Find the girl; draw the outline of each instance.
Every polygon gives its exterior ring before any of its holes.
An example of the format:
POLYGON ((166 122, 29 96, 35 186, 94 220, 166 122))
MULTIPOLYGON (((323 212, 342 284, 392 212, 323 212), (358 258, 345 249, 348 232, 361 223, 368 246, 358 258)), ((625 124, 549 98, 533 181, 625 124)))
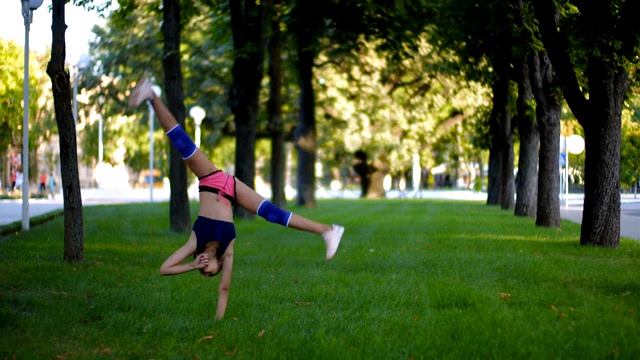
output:
POLYGON ((199 191, 200 204, 199 213, 187 242, 173 253, 160 267, 160 274, 165 275, 172 275, 184 273, 196 269, 205 277, 213 276, 221 272, 217 307, 215 319, 222 319, 226 308, 233 264, 233 248, 236 236, 231 205, 238 205, 272 222, 321 235, 325 241, 327 261, 332 259, 336 252, 344 230, 342 226, 319 223, 285 211, 274 205, 238 179, 221 171, 198 149, 163 103, 152 90, 151 83, 147 78, 138 82, 129 99, 129 107, 136 107, 146 100, 150 102, 160 123, 174 146, 179 150, 185 163, 199 180, 199 191), (196 258, 193 262, 182 263, 189 256, 196 258))

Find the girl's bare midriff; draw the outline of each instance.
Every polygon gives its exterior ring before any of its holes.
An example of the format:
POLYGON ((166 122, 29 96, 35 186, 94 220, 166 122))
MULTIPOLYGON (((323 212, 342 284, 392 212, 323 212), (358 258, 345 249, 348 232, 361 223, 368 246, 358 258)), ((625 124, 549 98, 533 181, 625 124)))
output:
POLYGON ((199 192, 200 206, 199 215, 207 218, 230 222, 233 222, 233 214, 232 207, 228 204, 228 200, 224 199, 220 199, 218 194, 213 193, 209 192, 199 192))

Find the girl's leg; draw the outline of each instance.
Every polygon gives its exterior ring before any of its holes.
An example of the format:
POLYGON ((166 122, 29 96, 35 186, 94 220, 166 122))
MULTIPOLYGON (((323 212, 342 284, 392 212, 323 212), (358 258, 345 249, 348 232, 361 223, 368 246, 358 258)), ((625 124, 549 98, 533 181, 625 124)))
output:
MULTIPOLYGON (((149 100, 158 120, 165 132, 172 130, 179 124, 173 115, 168 109, 161 99, 157 97, 151 88, 151 84, 147 79, 143 79, 138 82, 131 96, 129 106, 137 106, 145 100, 149 100)), ((198 178, 205 176, 217 170, 214 164, 197 148, 194 153, 187 159, 184 159, 185 163, 198 178)), ((189 137, 187 140, 192 142, 189 137)))
MULTIPOLYGON (((344 227, 337 225, 331 225, 319 223, 292 213, 286 226, 292 228, 322 235, 326 246, 326 256, 327 260, 332 259, 336 252, 344 232, 344 227)), ((265 199, 244 183, 236 178, 236 199, 239 205, 252 212, 257 214, 259 207, 264 203, 265 199)), ((287 213, 280 209, 269 203, 271 208, 277 215, 273 216, 277 219, 282 219, 287 213)), ((263 215, 262 216, 271 222, 269 214, 263 215)), ((276 222, 283 224, 281 221, 276 222)))
MULTIPOLYGON (((236 199, 239 205, 248 210, 256 214, 258 213, 258 208, 265 199, 248 186, 239 180, 236 179, 236 199)), ((287 227, 289 227, 321 235, 332 229, 331 225, 319 223, 295 214, 292 214, 287 227)))

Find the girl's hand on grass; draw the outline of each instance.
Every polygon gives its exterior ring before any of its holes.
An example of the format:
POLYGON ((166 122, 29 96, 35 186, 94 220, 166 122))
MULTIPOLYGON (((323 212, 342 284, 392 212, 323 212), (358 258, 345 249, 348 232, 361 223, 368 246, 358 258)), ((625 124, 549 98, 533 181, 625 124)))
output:
POLYGON ((198 255, 194 261, 194 265, 196 269, 202 269, 206 268, 209 264, 209 258, 207 254, 203 253, 199 255, 198 255))

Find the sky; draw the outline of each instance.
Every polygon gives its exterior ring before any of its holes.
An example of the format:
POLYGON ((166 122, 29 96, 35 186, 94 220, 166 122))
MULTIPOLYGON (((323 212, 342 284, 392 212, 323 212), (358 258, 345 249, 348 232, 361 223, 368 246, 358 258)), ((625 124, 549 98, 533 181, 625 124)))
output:
MULTIPOLYGON (((78 58, 83 54, 88 54, 88 42, 94 39, 94 35, 91 31, 94 25, 104 25, 105 20, 100 18, 95 12, 88 11, 68 3, 65 8, 65 21, 68 27, 65 33, 68 58, 78 58)), ((3 6, 0 12, 0 38, 12 40, 24 47, 25 29, 20 0, 1 0, 3 6)), ((52 15, 50 10, 51 0, 44 0, 42 6, 33 11, 33 21, 30 27, 29 40, 30 51, 44 52, 51 43, 52 39, 51 27, 52 21, 52 15)), ((99 5, 103 0, 94 0, 99 5)))

